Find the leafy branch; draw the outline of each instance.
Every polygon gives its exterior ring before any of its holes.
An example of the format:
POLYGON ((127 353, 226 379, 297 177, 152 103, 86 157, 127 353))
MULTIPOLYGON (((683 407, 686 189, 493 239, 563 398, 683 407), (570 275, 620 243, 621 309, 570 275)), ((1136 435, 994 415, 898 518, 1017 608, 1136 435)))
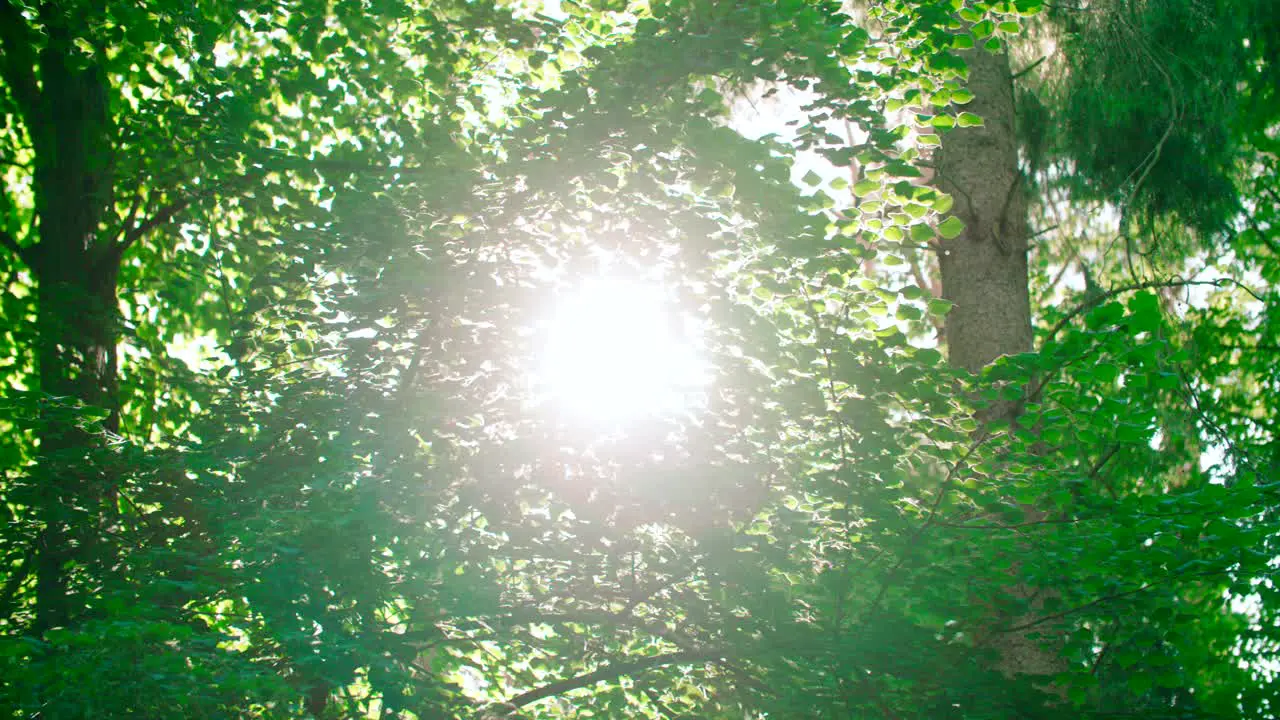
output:
POLYGON ((615 663, 594 671, 552 683, 518 695, 502 704, 506 706, 517 708, 537 702, 544 699, 625 676, 637 674, 659 667, 676 664, 690 664, 714 660, 723 655, 722 652, 702 651, 680 651, 678 652, 644 658, 629 662, 615 663))

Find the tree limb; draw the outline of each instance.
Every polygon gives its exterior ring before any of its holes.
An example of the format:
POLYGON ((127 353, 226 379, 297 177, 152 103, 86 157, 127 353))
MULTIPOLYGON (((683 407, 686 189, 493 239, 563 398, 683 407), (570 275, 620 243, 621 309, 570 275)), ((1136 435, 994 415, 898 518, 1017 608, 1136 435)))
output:
POLYGON ((1011 80, 1015 81, 1024 76, 1032 71, 1046 60, 1048 56, 1041 56, 1041 57, 1022 70, 1018 71, 1011 76, 1011 80))
POLYGON ((687 664, 713 660, 723 654, 715 652, 692 652, 682 651, 673 653, 643 658, 629 662, 615 663, 595 671, 552 683, 518 695, 502 704, 517 708, 554 696, 602 682, 606 682, 622 676, 636 674, 658 667, 675 664, 687 664))
POLYGON ((1150 589, 1186 578, 1196 578, 1229 575, 1231 570, 1214 570, 1202 572, 1178 574, 1144 583, 1136 587, 1097 598, 1091 601, 1069 609, 1040 617, 1017 625, 1002 628, 997 632, 1004 633, 1018 632, 1036 627, 1040 625, 1086 611, 1092 608, 1104 605, 1109 602, 1140 594, 1150 589))
POLYGON ((135 194, 134 198, 126 215, 122 222, 119 230, 111 241, 113 246, 116 247, 122 242, 124 237, 134 223, 143 201, 143 194, 140 188, 135 194))
POLYGON ((161 208, 149 218, 130 229, 126 230, 114 249, 117 255, 122 255, 138 240, 152 230, 169 221, 186 209, 196 200, 208 195, 212 191, 207 191, 200 194, 186 197, 161 208))
POLYGON ((1070 268, 1071 263, 1075 261, 1078 255, 1078 249, 1068 236, 1064 235, 1063 239, 1069 251, 1058 272, 1049 283, 1044 292, 1044 297, 1052 301, 1052 295, 1070 268))
POLYGON ((1072 310, 1050 329, 1045 338, 1045 342, 1052 341, 1060 331, 1076 318, 1108 300, 1125 293, 1147 289, 1171 287, 1208 286, 1220 287, 1224 284, 1229 284, 1229 279, 1225 278, 1211 280, 1174 280, 1141 282, 1120 287, 1101 293, 1098 297, 1085 301, 1072 310))
POLYGON ((156 210, 149 218, 131 228, 126 224, 119 242, 112 248, 117 257, 121 256, 135 243, 149 232, 170 221, 193 205, 231 187, 237 187, 255 182, 261 178, 265 171, 260 168, 252 168, 243 175, 218 183, 212 183, 200 190, 189 194, 156 210))

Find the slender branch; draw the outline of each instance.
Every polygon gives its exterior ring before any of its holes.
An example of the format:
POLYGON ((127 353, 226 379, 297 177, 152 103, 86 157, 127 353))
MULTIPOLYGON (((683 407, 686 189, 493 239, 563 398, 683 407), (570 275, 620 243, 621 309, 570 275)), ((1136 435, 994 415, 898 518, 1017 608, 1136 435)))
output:
POLYGON ((168 222, 191 205, 197 199, 211 193, 206 192, 199 195, 184 198, 161 208, 149 218, 136 226, 125 231, 121 239, 115 247, 116 254, 122 255, 138 240, 152 230, 168 222))
POLYGON ((126 215, 122 222, 119 230, 112 242, 117 248, 122 241, 125 235, 134 224, 136 218, 142 204, 143 194, 140 188, 135 194, 134 198, 126 215))
MULTIPOLYGON (((1280 257, 1280 243, 1273 239, 1268 232, 1263 230, 1256 222, 1251 220, 1249 223, 1251 229, 1255 231, 1257 237, 1275 256, 1280 257)), ((1277 204, 1280 204, 1280 197, 1276 197, 1274 192, 1272 192, 1273 197, 1275 197, 1277 204)))
POLYGON ((502 705, 518 708, 541 700, 602 682, 606 682, 623 676, 636 674, 658 667, 675 664, 688 664, 714 660, 724 653, 714 652, 688 652, 683 651, 644 658, 629 662, 615 663, 595 671, 552 683, 518 695, 507 701, 502 705))
POLYGON ((646 695, 658 710, 668 717, 674 719, 681 717, 683 714, 670 707, 669 705, 663 702, 659 694, 652 688, 647 686, 642 689, 646 695))
MULTIPOLYGON (((966 465, 970 457, 996 434, 982 430, 966 449, 962 456, 956 460, 939 486, 937 493, 924 521, 913 533, 905 545, 907 551, 885 573, 877 593, 861 617, 864 622, 870 620, 872 615, 876 612, 892 587, 897 573, 906 563, 913 549, 919 547, 920 541, 926 532, 937 523, 942 504, 951 489, 958 472, 966 465)), ((864 569, 871 567, 887 550, 882 549, 864 565, 864 569)))
POLYGON ((1109 654, 1114 645, 1116 637, 1119 633, 1120 623, 1118 619, 1112 622, 1111 632, 1107 640, 1102 645, 1091 667, 1090 674, 1096 676, 1102 664, 1109 654))
POLYGON ((345 354, 347 349, 334 349, 328 351, 280 362, 258 369, 261 372, 269 372, 304 363, 327 359, 345 354))
POLYGON ((117 256, 123 255, 132 245, 152 230, 170 221, 193 205, 229 188, 249 184, 261 178, 264 171, 255 168, 243 175, 220 183, 212 184, 199 191, 187 195, 154 211, 150 217, 132 228, 128 228, 128 222, 119 242, 115 245, 114 250, 117 256))
POLYGON ((420 335, 415 339, 413 355, 408 366, 403 374, 396 392, 396 400, 402 404, 408 397, 409 392, 413 390, 426 348, 426 331, 420 331, 420 335))
POLYGON ((1218 343, 1221 348, 1228 349, 1254 351, 1275 352, 1280 353, 1280 345, 1274 344, 1265 344, 1261 343, 1253 345, 1244 345, 1224 343, 1218 343))
POLYGON ((1046 60, 1048 56, 1042 56, 1027 67, 1015 73, 1011 76, 1011 80, 1015 80, 1015 81, 1024 76, 1032 71, 1046 60))
POLYGON ((1054 224, 1043 228, 1034 232, 1028 236, 1028 240, 1032 240, 1040 236, 1053 231, 1060 227, 1060 223, 1054 223, 1054 224))
POLYGON ((1045 338, 1045 342, 1050 341, 1065 327, 1076 318, 1100 304, 1110 299, 1125 293, 1147 289, 1171 287, 1208 286, 1220 287, 1227 279, 1218 279, 1214 280, 1172 280, 1140 282, 1115 288, 1101 293, 1096 297, 1083 302, 1065 316, 1049 330, 1045 338))
POLYGON ((1010 633, 1025 630, 1056 620, 1067 617, 1110 602, 1139 594, 1153 588, 1186 578, 1210 577, 1230 574, 1231 570, 1213 570, 1196 573, 1175 574, 1168 577, 1152 581, 1127 590, 1100 597, 1081 605, 1059 612, 1039 617, 1024 623, 1000 629, 1000 633, 1010 633))
MULTIPOLYGON (((1122 206, 1122 212, 1126 212, 1140 190, 1151 171, 1159 161, 1164 147, 1171 136, 1179 121, 1180 112, 1174 83, 1169 73, 1156 58, 1151 57, 1151 65, 1161 74, 1164 79, 1169 93, 1171 105, 1171 118, 1162 135, 1152 149, 1140 164, 1126 177, 1126 182, 1136 174, 1137 178, 1126 197, 1122 206)), ((1144 43, 1139 43, 1149 56, 1153 55, 1144 43)), ((1139 33, 1134 32, 1134 37, 1140 39, 1139 33)))
POLYGON ((981 524, 962 522, 946 522, 942 521, 934 522, 936 526, 960 530, 999 530, 1014 531, 1028 527, 1048 525, 1068 525, 1095 521, 1109 518, 1093 517, 1095 518, 1050 518, 1034 520, 1011 524, 1001 524, 997 523, 981 524))
POLYGON ((1044 297, 1051 300, 1054 292, 1070 268, 1072 262, 1076 260, 1079 251, 1077 247, 1068 236, 1064 235, 1063 240, 1066 244, 1069 251, 1068 255, 1063 261, 1060 269, 1045 289, 1044 297))

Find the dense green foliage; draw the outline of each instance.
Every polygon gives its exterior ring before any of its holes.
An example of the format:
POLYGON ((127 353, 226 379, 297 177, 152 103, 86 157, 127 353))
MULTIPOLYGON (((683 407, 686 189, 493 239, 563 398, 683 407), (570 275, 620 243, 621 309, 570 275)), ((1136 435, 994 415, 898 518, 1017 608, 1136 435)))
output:
POLYGON ((16 717, 829 718, 1274 717, 1280 458, 1280 228, 1280 100, 1270 64, 1280 33, 1271 2, 1100 2, 1076 9, 1034 1, 884 0, 851 9, 826 0, 519 3, 417 0, 147 3, 1 0, 0 453, 6 521, 0 531, 0 709, 16 717), (1032 228, 1028 282, 1036 346, 973 373, 948 365, 940 331, 951 308, 935 284, 932 255, 968 238, 955 195, 932 186, 934 147, 977 125, 966 57, 1005 49, 1034 63, 1051 37, 1053 56, 1014 79, 1032 228), (607 264, 616 277, 661 279, 675 327, 690 318, 713 378, 693 404, 583 418, 540 396, 532 383, 550 307, 607 264), (736 131, 742 104, 781 89, 801 92, 794 126, 757 138, 736 131), (1030 638, 1055 674, 1019 673, 1008 638, 1030 638))

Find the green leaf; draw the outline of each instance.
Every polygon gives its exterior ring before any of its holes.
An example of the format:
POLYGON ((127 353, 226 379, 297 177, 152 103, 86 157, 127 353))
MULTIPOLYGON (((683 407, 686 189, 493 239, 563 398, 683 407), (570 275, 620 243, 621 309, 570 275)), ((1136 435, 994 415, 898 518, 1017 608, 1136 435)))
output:
POLYGON ((957 122, 960 127, 979 127, 984 125, 983 119, 979 116, 973 113, 967 112, 962 112, 957 115, 957 122))
POLYGON ((912 241, 919 244, 925 244, 933 240, 935 236, 933 229, 924 223, 917 223, 910 226, 910 236, 912 241))
POLYGON ((895 315, 899 320, 912 321, 920 319, 923 315, 923 311, 919 308, 913 305, 905 304, 899 304, 896 311, 895 315))
POLYGON ((1113 325, 1123 318, 1125 313, 1124 308, 1119 302, 1110 301, 1088 312, 1086 316, 1086 325, 1092 330, 1096 330, 1113 325))
POLYGON ((955 304, 951 301, 940 298, 934 298, 929 300, 928 305, 928 310, 930 314, 936 317, 944 317, 955 304))
POLYGON ((945 239, 953 239, 959 236, 963 232, 965 227, 963 222, 957 216, 951 216, 942 222, 937 229, 938 234, 945 239))
POLYGON ((881 183, 873 180, 861 180, 853 186, 853 194, 859 198, 864 197, 881 188, 881 183))
POLYGON ((1128 300, 1127 305, 1131 320, 1131 327, 1134 332, 1153 332, 1159 329, 1163 323, 1163 312, 1159 299, 1154 292, 1144 290, 1135 294, 1128 300))
POLYGON ((1134 695, 1143 696, 1150 692, 1153 686, 1153 679, 1150 675, 1140 672, 1130 675, 1128 682, 1129 688, 1134 695))

